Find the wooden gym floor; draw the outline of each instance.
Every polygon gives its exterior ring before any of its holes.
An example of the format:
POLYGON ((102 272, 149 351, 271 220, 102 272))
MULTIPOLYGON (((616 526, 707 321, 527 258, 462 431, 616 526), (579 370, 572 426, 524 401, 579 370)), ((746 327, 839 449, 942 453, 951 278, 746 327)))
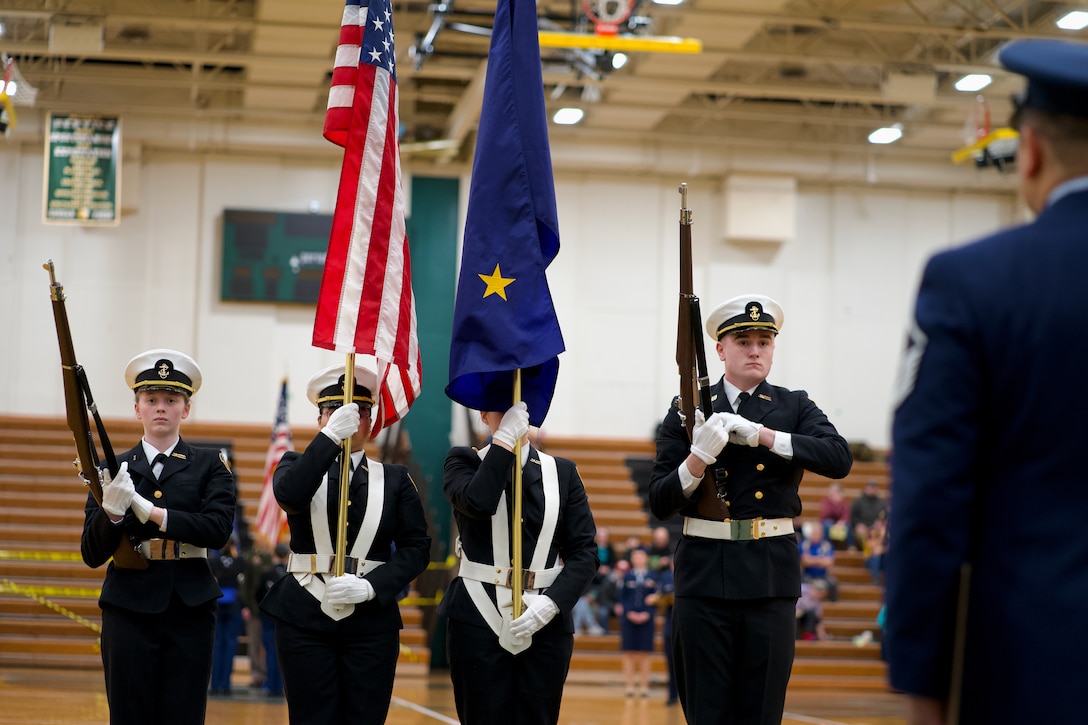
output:
MULTIPOLYGON (((0 668, 0 724, 21 723, 79 725, 100 725, 108 722, 108 712, 100 672, 64 670, 0 668)), ((560 721, 564 725, 684 725, 680 706, 666 706, 664 686, 654 686, 648 698, 624 698, 622 688, 608 685, 567 684, 560 721)), ((784 725, 816 724, 829 725, 904 725, 905 704, 901 695, 869 691, 850 692, 797 689, 788 695, 784 725)), ((441 672, 425 677, 404 678, 396 684, 388 721, 389 725, 434 725, 457 722, 451 686, 446 673, 441 672)), ((206 721, 211 725, 285 725, 288 721, 285 701, 263 698, 241 685, 234 696, 210 698, 206 721)))

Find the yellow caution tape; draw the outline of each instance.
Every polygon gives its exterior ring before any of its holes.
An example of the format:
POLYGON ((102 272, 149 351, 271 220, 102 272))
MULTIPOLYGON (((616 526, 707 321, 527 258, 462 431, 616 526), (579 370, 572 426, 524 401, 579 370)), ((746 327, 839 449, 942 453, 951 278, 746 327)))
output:
POLYGON ((427 568, 430 570, 445 570, 452 569, 457 563, 457 558, 451 554, 444 562, 430 562, 427 568))
POLYGON ((82 596, 73 594, 69 592, 95 592, 94 597, 97 598, 99 590, 92 590, 88 588, 40 587, 24 587, 6 579, 0 579, 0 592, 21 594, 36 601, 51 610, 86 627, 100 636, 92 648, 96 652, 101 652, 101 625, 73 612, 59 604, 51 601, 44 596, 43 592, 50 592, 52 596, 82 596), (58 595, 54 592, 64 592, 58 595))
POLYGON ((64 561, 81 562, 82 558, 81 554, 74 552, 55 552, 33 551, 5 550, 0 549, 0 560, 22 560, 45 561, 64 561))

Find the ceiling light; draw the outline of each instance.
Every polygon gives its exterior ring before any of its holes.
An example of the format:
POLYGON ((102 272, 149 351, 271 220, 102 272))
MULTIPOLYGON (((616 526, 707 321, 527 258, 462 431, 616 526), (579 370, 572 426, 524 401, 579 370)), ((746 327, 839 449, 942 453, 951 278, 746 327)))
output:
POLYGON ((968 74, 959 79, 954 85, 956 90, 966 92, 974 92, 982 89, 989 85, 992 81, 992 77, 987 74, 968 74))
POLYGON ((1067 30, 1079 30, 1088 27, 1088 12, 1084 11, 1072 11, 1065 15, 1056 22, 1057 27, 1067 30))
POLYGON ((13 97, 16 95, 18 87, 16 81, 9 81, 4 91, 8 97, 13 97))
POLYGON ((0 23, 0 36, 3 36, 4 34, 4 29, 5 31, 4 25, 1 21, 0 23))
POLYGON ((898 123, 888 127, 879 128, 873 131, 868 137, 869 142, 875 144, 889 144, 898 140, 902 135, 902 125, 898 123))
POLYGON ((582 120, 584 113, 583 109, 572 107, 566 107, 558 110, 553 117, 553 121, 557 124, 562 125, 571 125, 576 124, 582 120))
POLYGON ((613 69, 618 70, 625 66, 629 58, 625 53, 617 52, 612 56, 611 63, 613 69))
POLYGON ((654 4, 675 6, 681 4, 685 1, 683 0, 653 0, 654 4))

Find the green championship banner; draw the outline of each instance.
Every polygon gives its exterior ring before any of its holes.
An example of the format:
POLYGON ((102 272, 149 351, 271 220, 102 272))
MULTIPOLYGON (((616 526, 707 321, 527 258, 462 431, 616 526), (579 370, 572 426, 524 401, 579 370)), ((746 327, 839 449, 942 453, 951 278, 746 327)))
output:
POLYGON ((45 223, 64 223, 90 225, 118 225, 120 220, 120 120, 116 117, 49 113, 45 150, 43 219, 45 223))

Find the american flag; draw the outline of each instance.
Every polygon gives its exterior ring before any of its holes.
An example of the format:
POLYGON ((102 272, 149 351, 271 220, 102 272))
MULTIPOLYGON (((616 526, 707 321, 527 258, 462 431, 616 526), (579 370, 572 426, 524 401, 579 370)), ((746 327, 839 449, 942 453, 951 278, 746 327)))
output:
POLYGON ((270 446, 266 459, 262 491, 258 507, 256 528, 259 539, 270 548, 279 543, 287 525, 286 513, 281 509, 273 494, 273 476, 277 466, 284 453, 293 449, 292 437, 287 417, 287 395, 288 383, 285 378, 282 382, 275 422, 273 427, 270 446))
POLYGON ((371 437, 404 415, 421 391, 421 372, 401 173, 398 133, 399 121, 392 14, 389 0, 350 0, 345 4, 323 135, 345 150, 327 257, 317 307, 313 337, 313 346, 375 357, 379 384, 371 437))

